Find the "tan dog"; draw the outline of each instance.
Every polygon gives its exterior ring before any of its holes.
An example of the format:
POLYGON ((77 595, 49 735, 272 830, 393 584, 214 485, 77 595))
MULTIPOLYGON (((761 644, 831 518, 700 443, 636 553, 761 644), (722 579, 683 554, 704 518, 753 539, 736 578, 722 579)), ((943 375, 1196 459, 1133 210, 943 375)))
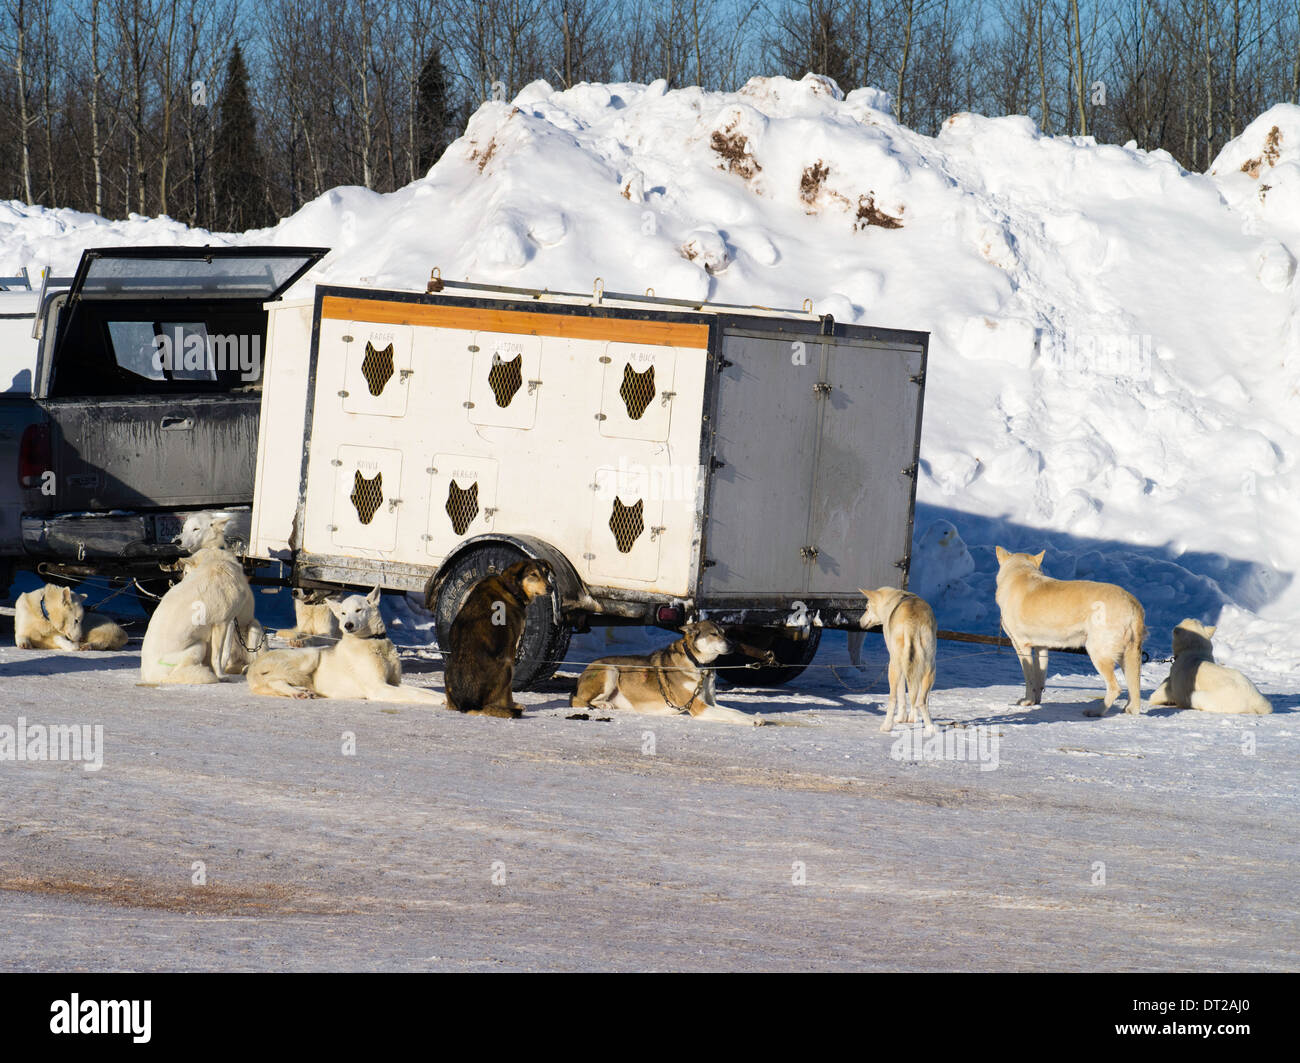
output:
POLYGON ((937 623, 929 604, 915 594, 895 588, 885 587, 870 591, 859 588, 869 603, 858 621, 862 629, 880 626, 889 654, 889 699, 886 717, 880 728, 883 733, 892 731, 897 714, 898 722, 916 723, 919 712, 924 724, 924 735, 931 736, 936 732, 928 710, 928 699, 936 674, 937 623))
POLYGON ((760 726, 764 721, 759 717, 717 705, 715 699, 715 673, 706 665, 732 650, 732 645, 721 628, 711 621, 700 621, 681 627, 683 637, 670 645, 647 656, 616 656, 601 658, 589 664, 580 677, 570 704, 574 708, 591 707, 602 710, 616 709, 660 716, 688 714, 697 719, 760 726))
POLYGON ((341 637, 337 621, 329 606, 328 593, 324 591, 293 588, 293 599, 296 625, 290 629, 279 629, 275 634, 296 648, 310 644, 314 638, 319 637, 333 641, 341 637))
POLYGON ((1083 647, 1108 686, 1101 705, 1085 710, 1085 715, 1103 717, 1121 693, 1114 669, 1115 662, 1122 659, 1128 689, 1127 714, 1141 714, 1140 677, 1142 643, 1146 633, 1143 608, 1133 595, 1116 585, 1091 581, 1059 581, 1044 575, 1040 571, 1045 551, 1036 555, 1013 554, 999 546, 994 549, 999 563, 995 599, 1001 611, 1002 624, 1018 655, 1026 683, 1025 697, 1016 704, 1040 705, 1046 674, 1049 649, 1083 647))
POLYGON ((379 609, 380 589, 377 585, 369 595, 353 595, 340 602, 328 601, 327 605, 338 620, 342 636, 337 644, 327 648, 279 649, 259 655, 248 670, 247 677, 250 690, 253 694, 305 698, 349 698, 401 703, 438 704, 442 699, 431 690, 401 686, 401 667, 396 648, 388 638, 379 609))
POLYGON ((118 650, 127 643, 128 637, 124 629, 107 617, 84 611, 85 595, 73 593, 69 588, 47 584, 41 588, 19 596, 15 604, 15 643, 18 648, 31 649, 94 650, 118 650))
POLYGON ((1270 714, 1273 710, 1271 704, 1243 673, 1214 662, 1211 640, 1217 627, 1204 625, 1193 619, 1185 619, 1173 630, 1172 639, 1174 661, 1169 676, 1150 697, 1151 705, 1168 705, 1220 714, 1270 714))

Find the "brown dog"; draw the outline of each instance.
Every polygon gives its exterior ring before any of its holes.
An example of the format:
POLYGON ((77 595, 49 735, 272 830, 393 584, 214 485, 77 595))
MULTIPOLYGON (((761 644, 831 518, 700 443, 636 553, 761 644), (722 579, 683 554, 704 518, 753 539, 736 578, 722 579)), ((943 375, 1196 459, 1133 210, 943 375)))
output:
POLYGON ((523 707, 514 702, 512 688, 515 659, 524 630, 527 605, 533 598, 550 593, 551 567, 546 561, 529 559, 515 563, 498 574, 490 575, 475 585, 452 624, 445 673, 447 708, 467 714, 516 718, 522 714, 523 707))
POLYGON ((761 718, 715 704, 715 672, 706 666, 735 647, 723 629, 711 621, 698 621, 681 627, 682 637, 670 645, 647 656, 618 656, 601 658, 589 664, 580 677, 569 704, 574 708, 592 707, 601 710, 617 709, 651 715, 688 715, 701 720, 761 726, 764 722, 761 718))

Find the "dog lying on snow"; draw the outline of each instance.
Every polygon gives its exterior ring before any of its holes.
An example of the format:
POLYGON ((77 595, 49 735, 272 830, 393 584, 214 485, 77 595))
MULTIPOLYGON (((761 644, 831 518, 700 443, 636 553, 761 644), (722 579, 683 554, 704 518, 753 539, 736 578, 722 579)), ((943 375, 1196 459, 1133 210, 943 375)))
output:
POLYGON ((1151 696, 1150 704, 1225 714, 1270 714, 1273 706, 1241 672, 1216 663, 1213 657, 1211 639, 1217 627, 1204 625, 1193 619, 1184 619, 1172 632, 1174 659, 1170 674, 1151 696))
POLYGON ((760 717, 717 705, 715 698, 716 673, 706 666, 734 648, 722 628, 710 621, 700 621, 681 627, 682 637, 667 647, 645 656, 616 656, 601 658, 589 664, 580 677, 570 705, 575 708, 591 707, 601 710, 619 709, 649 715, 689 715, 696 719, 759 726, 765 722, 760 717))
POLYGON ((379 609, 380 589, 377 585, 369 595, 353 595, 340 602, 328 600, 325 604, 337 619, 341 634, 338 644, 322 649, 316 647, 273 650, 259 655, 248 669, 247 680, 252 694, 301 698, 350 698, 400 703, 435 704, 441 699, 433 691, 401 685, 401 667, 396 649, 387 636, 379 609))
POLYGON ((254 614, 254 598, 242 565, 236 555, 225 547, 224 530, 229 517, 209 518, 193 554, 177 562, 184 577, 163 595, 147 627, 141 654, 141 683, 205 684, 218 682, 225 674, 238 675, 246 670, 249 660, 249 643, 256 647, 262 641, 263 631, 254 614))
POLYGON ((1043 575, 1040 570, 1045 551, 1036 555, 1014 554, 998 546, 994 549, 999 563, 995 599, 1001 611, 1002 624, 1020 660, 1027 687, 1019 705, 1040 705, 1045 681, 1049 648, 1084 647, 1108 687, 1100 705, 1085 710, 1085 716, 1104 716, 1121 692, 1113 670, 1116 661, 1122 659, 1128 689, 1127 714, 1140 715, 1140 665, 1145 628, 1143 607, 1132 594, 1116 585, 1091 581, 1059 581, 1043 575))
POLYGON ((107 617, 85 611, 86 596, 72 592, 69 588, 46 584, 42 588, 20 595, 15 604, 15 642, 17 647, 25 649, 100 650, 117 650, 126 644, 128 637, 124 629, 107 617))
POLYGON ((867 599, 867 606, 858 623, 863 630, 880 625, 889 654, 889 699, 886 717, 879 730, 890 733, 895 722, 915 723, 919 712, 924 722, 924 735, 931 736, 936 732, 928 710, 928 697, 935 681, 936 669, 937 624, 931 607, 916 594, 885 586, 876 590, 859 589, 867 599))

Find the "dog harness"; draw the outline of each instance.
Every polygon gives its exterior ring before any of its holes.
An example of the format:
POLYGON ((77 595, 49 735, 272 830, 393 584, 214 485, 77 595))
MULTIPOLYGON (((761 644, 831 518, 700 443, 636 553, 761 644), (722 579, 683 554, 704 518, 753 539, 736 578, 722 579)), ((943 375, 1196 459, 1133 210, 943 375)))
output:
POLYGON ((704 665, 694 657, 688 646, 683 645, 683 650, 686 656, 701 674, 700 681, 690 695, 684 705, 677 704, 673 699, 664 677, 665 668, 655 667, 655 673, 662 695, 669 706, 680 712, 688 712, 690 706, 699 695, 707 680, 707 676, 703 671, 704 665))

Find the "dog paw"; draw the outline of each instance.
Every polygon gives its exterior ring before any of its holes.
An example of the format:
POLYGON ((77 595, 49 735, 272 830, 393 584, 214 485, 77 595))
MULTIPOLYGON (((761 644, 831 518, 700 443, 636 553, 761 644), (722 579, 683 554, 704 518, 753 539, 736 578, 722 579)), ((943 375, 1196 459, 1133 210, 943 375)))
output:
POLYGON ((925 738, 933 737, 936 733, 937 730, 932 724, 923 728, 923 734, 925 738))
POLYGON ((756 716, 753 721, 753 726, 758 727, 766 725, 766 721, 762 718, 756 716))
POLYGON ((1023 697, 1014 702, 1015 706, 1030 707, 1038 704, 1035 700, 1027 697, 1023 697))
POLYGON ((878 730, 882 733, 891 733, 893 729, 893 725, 892 721, 886 721, 880 725, 878 730))

